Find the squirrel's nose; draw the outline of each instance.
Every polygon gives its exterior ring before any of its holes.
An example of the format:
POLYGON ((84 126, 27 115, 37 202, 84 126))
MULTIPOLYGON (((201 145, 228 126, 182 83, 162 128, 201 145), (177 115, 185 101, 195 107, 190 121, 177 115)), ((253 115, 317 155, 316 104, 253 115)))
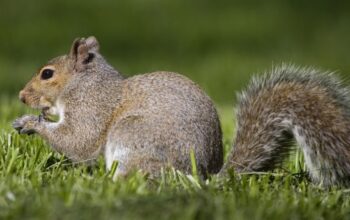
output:
POLYGON ((19 99, 24 103, 26 103, 25 93, 22 89, 22 91, 20 91, 19 95, 19 99))

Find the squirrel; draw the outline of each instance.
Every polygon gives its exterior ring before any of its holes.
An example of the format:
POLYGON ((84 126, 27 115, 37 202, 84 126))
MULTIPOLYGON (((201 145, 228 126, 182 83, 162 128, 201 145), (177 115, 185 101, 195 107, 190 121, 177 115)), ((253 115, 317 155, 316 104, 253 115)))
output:
POLYGON ((43 137, 56 151, 62 153, 74 162, 92 161, 100 155, 104 155, 107 169, 111 169, 114 161, 119 162, 114 177, 125 176, 134 170, 140 170, 155 176, 159 175, 162 168, 171 167, 191 174, 192 168, 191 152, 195 155, 196 166, 198 174, 204 177, 208 174, 217 173, 222 168, 223 158, 222 133, 219 118, 213 102, 199 86, 184 76, 176 73, 166 72, 157 72, 138 75, 131 77, 125 77, 110 65, 99 52, 99 44, 96 38, 92 36, 87 38, 75 39, 68 55, 64 55, 53 59, 43 66, 19 94, 20 100, 31 107, 42 111, 41 115, 26 115, 17 119, 13 123, 13 127, 23 134, 31 134, 36 133, 43 137), (50 121, 50 115, 58 115, 58 121, 50 121))
POLYGON ((200 176, 205 177, 209 174, 225 175, 230 168, 238 173, 256 171, 268 171, 278 166, 293 148, 295 142, 301 147, 312 181, 326 186, 350 184, 350 90, 333 74, 310 68, 298 68, 291 65, 283 65, 275 68, 261 76, 253 77, 247 89, 238 95, 238 106, 236 110, 236 132, 232 150, 225 164, 223 158, 222 134, 218 114, 210 98, 194 83, 180 74, 165 72, 148 73, 127 78, 123 76, 108 63, 99 52, 99 44, 94 36, 75 40, 69 54, 54 58, 38 72, 20 93, 19 97, 24 103, 42 111, 41 116, 26 115, 15 120, 12 126, 23 134, 39 134, 50 143, 55 150, 64 154, 74 161, 94 160, 99 154, 104 154, 107 169, 111 169, 113 161, 119 161, 115 177, 127 175, 131 170, 140 169, 156 176, 163 167, 171 166, 189 174, 192 167, 190 155, 193 151, 200 176), (48 115, 60 115, 57 122, 49 120, 48 115))

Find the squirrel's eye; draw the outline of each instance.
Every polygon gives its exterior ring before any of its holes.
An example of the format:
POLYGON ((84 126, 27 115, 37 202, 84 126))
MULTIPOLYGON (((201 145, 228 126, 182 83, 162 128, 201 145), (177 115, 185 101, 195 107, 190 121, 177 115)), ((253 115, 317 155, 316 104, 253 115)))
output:
POLYGON ((41 74, 41 79, 45 80, 49 79, 53 76, 54 70, 50 69, 44 69, 41 74))

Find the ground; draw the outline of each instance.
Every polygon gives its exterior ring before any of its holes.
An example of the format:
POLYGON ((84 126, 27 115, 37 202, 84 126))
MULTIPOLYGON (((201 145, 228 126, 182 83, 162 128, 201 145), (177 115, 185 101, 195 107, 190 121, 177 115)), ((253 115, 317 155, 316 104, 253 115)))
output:
MULTIPOLYGON (((27 111, 15 98, 1 97, 0 105, 0 219, 109 219, 113 218, 122 219, 345 219, 350 217, 350 207, 349 190, 336 188, 330 189, 325 189, 310 183, 304 171, 304 166, 300 154, 292 155, 282 168, 270 173, 235 175, 225 178, 212 177, 206 181, 200 180, 191 175, 187 176, 174 170, 165 171, 161 178, 148 181, 141 173, 136 173, 128 178, 113 182, 111 178, 112 173, 106 172, 103 159, 99 159, 96 166, 90 168, 83 164, 73 164, 60 155, 53 152, 50 148, 41 138, 34 136, 19 136, 10 126, 11 120, 27 111)), ((234 123, 232 106, 220 105, 219 109, 224 133, 224 140, 226 152, 230 150, 233 136, 234 123)))

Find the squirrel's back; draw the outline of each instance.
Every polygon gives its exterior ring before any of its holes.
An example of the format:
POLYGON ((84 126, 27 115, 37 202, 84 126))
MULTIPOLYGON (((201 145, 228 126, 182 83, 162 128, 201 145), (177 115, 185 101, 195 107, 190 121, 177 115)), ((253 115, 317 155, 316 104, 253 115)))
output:
POLYGON ((349 89, 342 85, 341 81, 331 73, 323 72, 309 68, 298 68, 291 66, 283 65, 262 76, 253 78, 247 90, 239 94, 239 105, 237 111, 237 133, 233 146, 233 150, 224 169, 233 168, 238 172, 253 171, 261 171, 271 169, 281 162, 291 149, 294 139, 302 149, 307 167, 313 181, 320 183, 326 186, 336 184, 347 185, 350 179, 350 100, 349 89))
MULTIPOLYGON (((126 167, 142 169, 154 174, 159 173, 161 168, 170 165, 187 173, 191 173, 191 163, 190 154, 193 149, 199 173, 204 176, 209 173, 217 173, 221 169, 223 161, 221 128, 216 110, 210 98, 193 82, 186 77, 176 73, 166 72, 155 72, 133 76, 123 80, 119 103, 114 113, 113 124, 110 129, 109 140, 107 144, 107 149, 114 149, 115 160, 119 161, 120 172, 127 172, 126 167), (123 154, 128 154, 127 159, 123 154), (124 165, 126 171, 122 170, 124 165)), ((107 155, 112 155, 108 151, 107 155)))

